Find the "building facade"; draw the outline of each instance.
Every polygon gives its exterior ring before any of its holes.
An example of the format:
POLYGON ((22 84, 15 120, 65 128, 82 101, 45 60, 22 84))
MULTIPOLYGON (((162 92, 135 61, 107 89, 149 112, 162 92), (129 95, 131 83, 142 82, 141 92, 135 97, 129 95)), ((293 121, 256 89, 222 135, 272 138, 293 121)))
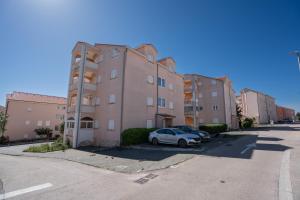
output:
POLYGON ((242 108, 242 115, 245 117, 255 118, 257 124, 263 124, 270 123, 271 121, 276 122, 277 122, 277 117, 275 99, 272 97, 263 93, 253 90, 246 88, 242 90, 240 95, 241 103, 240 107, 242 108))
POLYGON ((173 125, 184 124, 184 116, 183 77, 176 73, 176 62, 170 57, 159 60, 157 60, 157 56, 158 52, 154 46, 150 44, 145 44, 135 48, 122 45, 118 45, 98 44, 92 45, 82 42, 78 42, 73 49, 70 74, 68 96, 66 129, 65 130, 65 139, 70 141, 74 147, 87 144, 106 146, 118 146, 121 142, 121 134, 123 130, 130 128, 168 127, 173 125))
POLYGON ((219 78, 213 78, 200 75, 196 74, 185 74, 184 77, 184 103, 185 117, 185 123, 196 128, 201 124, 214 123, 223 123, 227 124, 230 129, 234 129, 238 128, 238 122, 236 112, 236 104, 235 93, 233 89, 231 81, 227 77, 219 78))
POLYGON ((289 121, 295 120, 295 110, 290 108, 285 107, 276 105, 277 117, 277 119, 279 122, 285 120, 291 120, 289 121))
POLYGON ((0 112, 5 112, 5 107, 0 105, 0 112))
POLYGON ((6 125, 6 129, 5 135, 9 136, 10 141, 29 140, 35 139, 39 138, 34 131, 35 129, 43 127, 47 127, 52 129, 54 135, 59 133, 58 128, 60 124, 64 122, 64 116, 66 112, 66 98, 36 94, 27 93, 21 92, 14 92, 10 94, 7 94, 6 99, 6 111, 5 111, 8 116, 8 120, 6 125))

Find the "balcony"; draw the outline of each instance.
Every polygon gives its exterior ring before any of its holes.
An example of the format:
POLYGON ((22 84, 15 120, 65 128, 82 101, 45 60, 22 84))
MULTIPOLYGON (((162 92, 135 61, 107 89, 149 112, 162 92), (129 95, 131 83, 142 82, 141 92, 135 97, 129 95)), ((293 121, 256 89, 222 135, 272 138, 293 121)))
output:
POLYGON ((187 105, 193 106, 191 105, 193 105, 193 101, 191 100, 184 100, 184 104, 187 105))
POLYGON ((184 115, 187 116, 193 116, 194 114, 194 112, 192 111, 184 111, 184 115))
POLYGON ((68 107, 67 111, 70 112, 75 112, 75 105, 72 105, 68 107))
MULTIPOLYGON (((83 87, 85 90, 96 91, 96 87, 97 88, 95 83, 87 83, 85 81, 83 87)), ((70 88, 71 92, 73 90, 77 90, 79 85, 79 82, 78 81, 75 81, 71 84, 70 88)))
POLYGON ((94 113, 95 111, 95 106, 89 105, 81 105, 81 112, 88 113, 94 113))
POLYGON ((192 86, 184 86, 184 90, 185 94, 187 92, 192 92, 192 86))
MULTIPOLYGON (((87 60, 85 62, 85 68, 93 69, 94 70, 98 69, 98 64, 95 63, 91 61, 87 60)), ((80 64, 80 60, 75 62, 72 64, 72 70, 79 68, 80 64)))

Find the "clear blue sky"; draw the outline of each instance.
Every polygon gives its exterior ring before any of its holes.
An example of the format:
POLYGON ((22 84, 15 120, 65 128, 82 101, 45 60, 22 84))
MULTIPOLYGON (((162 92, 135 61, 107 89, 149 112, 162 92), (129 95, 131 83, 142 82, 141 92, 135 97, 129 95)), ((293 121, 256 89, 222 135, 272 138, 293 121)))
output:
POLYGON ((293 107, 300 112, 300 73, 297 67, 297 60, 287 53, 292 50, 300 49, 300 1, 252 0, 220 0, 192 1, 134 0, 118 1, 110 0, 104 1, 80 0, 1 0, 0 5, 0 64, 1 68, 0 83, 0 104, 5 105, 5 94, 14 91, 21 91, 62 96, 66 96, 68 78, 70 66, 70 53, 76 41, 85 41, 91 43, 108 43, 125 44, 134 47, 142 43, 152 43, 157 47, 160 57, 171 56, 176 60, 178 73, 197 73, 210 76, 220 76, 227 75, 232 81, 237 92, 246 87, 261 91, 275 97, 278 104, 293 107))

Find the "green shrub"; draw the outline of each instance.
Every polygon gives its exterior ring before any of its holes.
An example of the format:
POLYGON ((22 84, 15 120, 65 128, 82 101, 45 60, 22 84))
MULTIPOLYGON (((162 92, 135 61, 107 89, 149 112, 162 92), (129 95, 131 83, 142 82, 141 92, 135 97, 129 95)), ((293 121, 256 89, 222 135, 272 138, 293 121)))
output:
POLYGON ((148 139, 149 133, 157 129, 153 128, 131 128, 124 131, 123 130, 122 137, 122 145, 131 145, 144 143, 148 142, 148 139))
POLYGON ((222 132, 226 132, 228 128, 227 124, 204 124, 199 126, 199 130, 205 131, 211 134, 217 134, 222 132))
POLYGON ((7 136, 2 135, 1 137, 0 135, 0 144, 7 144, 9 141, 9 137, 7 136))
POLYGON ((31 146, 24 150, 24 152, 30 152, 43 153, 47 152, 58 151, 62 150, 63 151, 69 148, 69 146, 68 145, 63 143, 63 139, 62 138, 58 138, 57 140, 50 144, 43 144, 36 146, 31 146))
POLYGON ((253 127, 253 126, 255 119, 253 118, 245 118, 242 122, 242 128, 249 128, 253 127))
POLYGON ((52 136, 53 132, 53 130, 49 128, 45 128, 43 127, 41 128, 36 129, 33 131, 35 131, 37 135, 42 136, 46 136, 49 140, 52 136))

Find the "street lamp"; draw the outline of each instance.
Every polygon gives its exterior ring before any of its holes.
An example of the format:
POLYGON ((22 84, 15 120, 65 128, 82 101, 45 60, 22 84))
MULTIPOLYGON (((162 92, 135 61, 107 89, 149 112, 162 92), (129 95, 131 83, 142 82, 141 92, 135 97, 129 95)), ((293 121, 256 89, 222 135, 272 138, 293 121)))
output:
POLYGON ((298 61, 299 69, 300 72, 300 51, 293 51, 291 52, 290 53, 290 54, 296 56, 298 61))

